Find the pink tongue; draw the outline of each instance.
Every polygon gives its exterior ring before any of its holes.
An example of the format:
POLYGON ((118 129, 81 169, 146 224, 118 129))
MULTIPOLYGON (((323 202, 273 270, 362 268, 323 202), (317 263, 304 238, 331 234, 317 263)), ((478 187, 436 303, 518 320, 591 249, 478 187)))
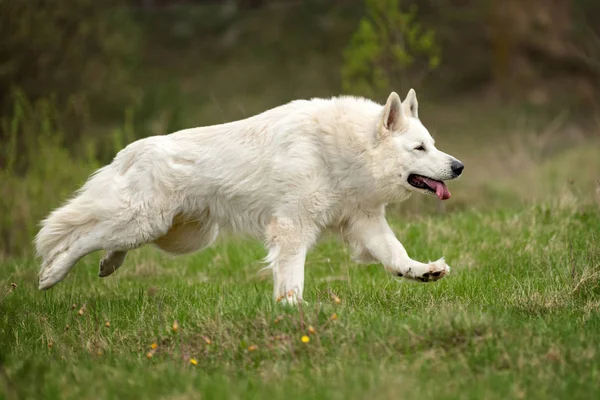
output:
POLYGON ((435 190, 436 194, 440 200, 445 200, 450 199, 451 195, 445 183, 426 178, 423 178, 423 181, 431 188, 435 190))

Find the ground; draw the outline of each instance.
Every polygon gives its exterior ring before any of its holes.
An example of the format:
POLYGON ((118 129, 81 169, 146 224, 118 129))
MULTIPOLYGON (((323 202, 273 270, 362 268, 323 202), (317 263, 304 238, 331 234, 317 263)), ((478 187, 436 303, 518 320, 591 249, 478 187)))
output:
POLYGON ((531 206, 520 210, 483 212, 465 211, 422 218, 418 221, 392 220, 393 226, 415 258, 425 260, 445 255, 453 274, 433 284, 411 284, 387 275, 380 266, 357 266, 352 263, 344 248, 331 238, 324 239, 307 259, 306 300, 310 303, 298 311, 272 303, 270 277, 256 260, 265 255, 259 243, 228 240, 200 254, 173 259, 150 248, 133 253, 119 272, 104 280, 97 277, 98 254, 86 257, 64 283, 45 293, 35 290, 37 264, 31 259, 8 262, 0 305, 4 398, 107 398, 130 397, 157 398, 420 398, 593 398, 599 394, 600 361, 597 344, 600 339, 600 248, 596 245, 600 215, 596 206, 531 206))

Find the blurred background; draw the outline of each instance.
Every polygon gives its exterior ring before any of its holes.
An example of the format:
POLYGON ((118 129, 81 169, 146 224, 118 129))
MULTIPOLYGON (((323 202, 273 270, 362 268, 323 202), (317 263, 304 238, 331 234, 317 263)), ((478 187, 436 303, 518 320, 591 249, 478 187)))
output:
POLYGON ((390 211, 399 218, 417 218, 469 209, 515 209, 535 202, 552 208, 600 202, 600 2, 596 0, 221 0, 60 0, 0 0, 0 253, 0 258, 30 255, 40 219, 70 196, 95 169, 109 162, 120 149, 136 139, 195 126, 208 125, 244 118, 294 99, 350 94, 367 96, 382 104, 392 89, 404 97, 411 86, 417 90, 421 118, 437 140, 438 147, 465 162, 464 177, 449 185, 454 198, 442 204, 433 197, 417 196, 390 211))

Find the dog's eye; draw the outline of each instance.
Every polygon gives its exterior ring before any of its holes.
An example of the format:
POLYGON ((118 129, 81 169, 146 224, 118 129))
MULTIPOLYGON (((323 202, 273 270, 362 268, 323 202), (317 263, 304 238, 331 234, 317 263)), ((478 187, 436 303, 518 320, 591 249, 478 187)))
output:
POLYGON ((425 151, 425 149, 423 145, 419 145, 419 146, 414 149, 414 150, 419 151, 425 151))

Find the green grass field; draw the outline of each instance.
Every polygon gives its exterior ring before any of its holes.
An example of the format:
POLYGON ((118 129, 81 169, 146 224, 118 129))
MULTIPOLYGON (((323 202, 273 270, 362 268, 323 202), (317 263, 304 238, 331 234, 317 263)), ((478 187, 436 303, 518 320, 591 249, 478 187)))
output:
POLYGON ((394 228, 414 258, 425 260, 445 255, 453 270, 450 276, 434 284, 409 284, 387 275, 380 266, 354 266, 342 245, 326 237, 308 257, 305 299, 310 303, 299 310, 272 303, 269 272, 260 273, 261 245, 253 242, 227 241, 196 255, 172 259, 150 248, 134 252, 119 271, 105 280, 96 277, 99 254, 87 256, 64 282, 47 293, 35 290, 37 265, 33 260, 9 261, 4 265, 0 306, 3 398, 175 398, 325 398, 330 399, 551 398, 588 399, 600 396, 600 248, 597 243, 600 214, 596 205, 561 207, 534 205, 515 211, 461 212, 425 217, 415 221, 392 219, 394 228))
MULTIPOLYGON (((302 309, 287 308, 273 302, 270 271, 261 271, 265 249, 256 241, 222 240, 215 246, 197 254, 173 259, 149 247, 131 252, 122 268, 109 278, 97 278, 99 252, 83 258, 64 282, 47 292, 37 291, 38 262, 29 256, 6 258, 0 263, 0 398, 13 399, 213 398, 434 399, 546 399, 551 398, 588 399, 600 397, 600 187, 597 182, 600 165, 597 140, 562 129, 547 130, 528 115, 529 124, 502 126, 514 113, 447 114, 434 108, 427 122, 441 149, 459 157, 467 165, 463 178, 449 184, 454 197, 442 204, 433 196, 414 195, 407 203, 389 208, 392 227, 413 258, 424 261, 445 257, 452 269, 450 276, 431 284, 408 283, 386 274, 381 266, 353 265, 344 246, 333 237, 325 237, 307 257, 305 305, 302 309)), ((46 187, 59 190, 62 198, 75 186, 73 177, 85 177, 86 170, 64 171, 42 154, 41 168, 52 168, 43 180, 29 174, 24 182, 37 188, 29 197, 15 191, 14 207, 36 205, 36 216, 58 205, 55 192, 47 193, 46 187)))
MULTIPOLYGON (((423 262, 444 256, 452 269, 450 276, 431 284, 408 283, 387 274, 380 265, 362 266, 352 263, 344 245, 327 236, 308 254, 304 305, 299 310, 273 302, 271 271, 261 271, 265 251, 258 241, 224 240, 200 253, 174 259, 149 247, 131 252, 122 268, 105 280, 97 277, 100 252, 83 258, 64 282, 47 292, 37 291, 38 260, 33 259, 31 244, 40 220, 69 196, 94 171, 132 140, 177 129, 241 119, 291 100, 341 94, 340 72, 346 47, 365 12, 361 2, 318 2, 305 7, 279 6, 241 13, 234 21, 213 6, 151 11, 116 21, 127 43, 111 42, 127 84, 93 67, 94 77, 109 76, 110 88, 93 79, 84 79, 92 102, 76 95, 67 105, 53 100, 51 83, 36 89, 44 98, 30 99, 17 90, 12 112, 0 118, 0 399, 341 399, 600 399, 600 121, 569 81, 545 105, 495 99, 477 83, 492 73, 487 65, 491 55, 457 35, 455 24, 477 33, 473 18, 460 7, 431 14, 446 21, 438 28, 448 65, 421 83, 400 82, 392 88, 404 97, 411 84, 418 90, 421 118, 435 138, 439 149, 457 157, 467 165, 461 180, 449 182, 452 198, 442 203, 433 196, 414 195, 408 202, 388 207, 390 223, 411 257, 423 262)), ((65 29, 54 29, 53 20, 64 25, 62 10, 37 6, 14 38, 43 47, 65 29)), ((80 66, 64 60, 60 79, 80 73, 80 66)), ((19 57, 28 68, 41 66, 28 58, 19 57)), ((531 91, 515 83, 504 90, 531 91)), ((78 49, 66 34, 64 48, 78 49)), ((35 77, 26 68, 22 74, 26 82, 35 77)), ((97 65, 81 52, 85 66, 97 65)), ((38 47, 25 47, 37 57, 38 47)), ((81 31, 94 31, 87 22, 81 31)), ((374 100, 384 102, 389 92, 374 100)), ((423 8, 441 8, 431 2, 423 8)))

